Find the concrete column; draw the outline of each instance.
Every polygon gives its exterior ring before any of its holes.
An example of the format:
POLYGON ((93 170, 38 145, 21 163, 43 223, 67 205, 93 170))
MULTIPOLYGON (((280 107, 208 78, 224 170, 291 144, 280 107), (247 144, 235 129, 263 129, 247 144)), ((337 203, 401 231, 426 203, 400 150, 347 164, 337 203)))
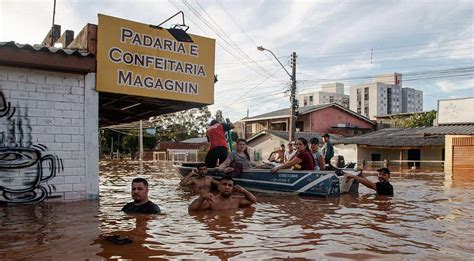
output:
POLYGON ((98 140, 99 130, 99 117, 98 113, 99 105, 99 95, 95 88, 96 77, 96 73, 90 73, 85 76, 85 83, 84 116, 85 144, 85 175, 86 199, 98 199, 99 195, 99 144, 98 140))

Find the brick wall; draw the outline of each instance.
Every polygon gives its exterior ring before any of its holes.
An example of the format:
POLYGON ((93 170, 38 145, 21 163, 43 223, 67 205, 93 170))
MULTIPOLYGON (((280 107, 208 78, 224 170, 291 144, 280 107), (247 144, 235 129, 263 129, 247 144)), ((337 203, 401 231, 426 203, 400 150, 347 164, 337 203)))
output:
POLYGON ((97 167, 93 165, 98 159, 98 147, 97 142, 98 126, 97 119, 87 120, 85 115, 97 115, 98 99, 95 90, 95 74, 89 75, 46 71, 0 66, 0 90, 4 99, 0 98, 0 153, 9 160, 0 163, 0 192, 7 191, 6 196, 0 196, 0 201, 11 202, 38 202, 44 199, 53 200, 74 200, 98 197, 98 180, 97 167), (97 140, 88 143, 92 139, 97 140))

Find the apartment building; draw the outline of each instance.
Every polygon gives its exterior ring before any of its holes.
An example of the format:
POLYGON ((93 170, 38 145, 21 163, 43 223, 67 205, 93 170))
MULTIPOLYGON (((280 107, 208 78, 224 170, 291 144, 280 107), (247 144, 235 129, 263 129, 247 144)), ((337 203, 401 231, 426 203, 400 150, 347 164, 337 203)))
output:
POLYGON ((315 105, 327 104, 332 103, 336 103, 346 108, 349 108, 349 95, 344 94, 344 83, 334 82, 336 83, 329 83, 321 85, 321 91, 303 93, 298 95, 299 106, 301 107, 315 105))
POLYGON ((402 112, 421 112, 423 109, 423 92, 419 90, 417 90, 413 88, 402 88, 402 112))
POLYGON ((399 114, 397 113, 408 112, 422 111, 423 107, 422 100, 423 92, 412 88, 402 88, 402 75, 398 73, 393 73, 381 75, 376 77, 374 82, 370 83, 356 84, 352 85, 350 89, 350 109, 371 119, 375 119, 375 115, 399 114))

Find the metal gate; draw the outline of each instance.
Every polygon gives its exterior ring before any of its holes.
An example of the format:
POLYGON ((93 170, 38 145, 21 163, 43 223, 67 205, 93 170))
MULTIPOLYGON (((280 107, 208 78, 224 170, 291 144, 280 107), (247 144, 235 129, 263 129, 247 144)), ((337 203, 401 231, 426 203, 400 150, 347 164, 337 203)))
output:
POLYGON ((453 156, 452 160, 453 172, 457 173, 460 172, 470 172, 474 171, 474 137, 458 137, 453 139, 453 156))

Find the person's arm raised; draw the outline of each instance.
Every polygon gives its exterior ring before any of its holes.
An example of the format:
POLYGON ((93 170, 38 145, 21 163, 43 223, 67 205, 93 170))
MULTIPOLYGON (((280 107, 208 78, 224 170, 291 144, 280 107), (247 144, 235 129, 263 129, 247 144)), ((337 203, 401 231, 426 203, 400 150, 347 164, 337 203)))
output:
POLYGON ((193 183, 192 176, 197 173, 196 172, 194 168, 188 175, 181 179, 180 183, 178 184, 181 186, 187 186, 192 184, 193 183))
POLYGON ((253 194, 242 187, 238 185, 236 185, 233 190, 235 192, 244 194, 245 198, 241 198, 239 202, 239 206, 245 206, 257 203, 257 199, 253 194))

